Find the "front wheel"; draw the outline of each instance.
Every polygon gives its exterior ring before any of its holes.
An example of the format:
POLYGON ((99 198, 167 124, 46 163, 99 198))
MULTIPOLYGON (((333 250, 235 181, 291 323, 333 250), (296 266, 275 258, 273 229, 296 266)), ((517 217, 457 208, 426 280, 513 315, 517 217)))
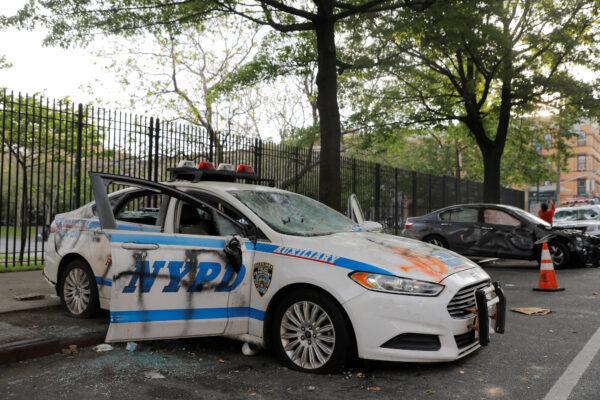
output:
POLYGON ((293 292, 285 297, 275 310, 272 327, 272 342, 279 358, 287 365, 293 369, 305 372, 322 373, 335 373, 340 371, 345 364, 351 351, 352 342, 350 330, 342 312, 337 304, 327 296, 317 291, 311 289, 293 292))
POLYGON ((64 268, 60 281, 60 297, 62 305, 71 316, 78 318, 90 318, 96 315, 99 310, 99 299, 98 290, 95 282, 95 278, 89 266, 82 260, 73 260, 64 268))
POLYGON ((570 255, 568 247, 563 243, 559 242, 549 243, 549 250, 552 258, 553 264, 555 269, 563 269, 568 267, 570 263, 570 255))

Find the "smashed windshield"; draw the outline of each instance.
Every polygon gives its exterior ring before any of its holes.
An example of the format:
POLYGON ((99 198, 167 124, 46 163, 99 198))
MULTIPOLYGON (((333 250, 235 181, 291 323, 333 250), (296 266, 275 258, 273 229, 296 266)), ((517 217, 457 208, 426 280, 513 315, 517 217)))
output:
POLYGON ((312 199, 294 193, 273 191, 262 191, 238 190, 229 192, 244 204, 273 229, 280 233, 298 236, 318 236, 341 232, 356 231, 357 227, 353 221, 336 211, 312 199))

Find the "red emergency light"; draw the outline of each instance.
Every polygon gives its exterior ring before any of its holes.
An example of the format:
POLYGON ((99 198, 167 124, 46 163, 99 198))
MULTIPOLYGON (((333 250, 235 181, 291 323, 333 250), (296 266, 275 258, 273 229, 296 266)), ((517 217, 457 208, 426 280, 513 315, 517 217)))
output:
POLYGON ((210 162, 206 161, 200 161, 197 166, 198 169, 203 170, 215 170, 214 164, 210 162))
POLYGON ((255 172, 252 166, 245 164, 240 163, 240 164, 237 165, 236 172, 237 173, 254 174, 255 172))

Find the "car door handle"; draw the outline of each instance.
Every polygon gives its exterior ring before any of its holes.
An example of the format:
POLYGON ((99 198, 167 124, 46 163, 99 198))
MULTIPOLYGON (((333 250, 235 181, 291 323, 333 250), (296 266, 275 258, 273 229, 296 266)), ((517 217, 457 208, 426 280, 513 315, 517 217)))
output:
POLYGON ((125 242, 127 243, 122 243, 121 247, 124 249, 131 250, 155 250, 159 248, 159 244, 145 244, 141 243, 125 242))
POLYGON ((452 224, 450 223, 442 223, 439 225, 444 226, 449 226, 452 224))
POLYGON ((495 228, 491 227, 481 227, 482 230, 492 230, 495 228))

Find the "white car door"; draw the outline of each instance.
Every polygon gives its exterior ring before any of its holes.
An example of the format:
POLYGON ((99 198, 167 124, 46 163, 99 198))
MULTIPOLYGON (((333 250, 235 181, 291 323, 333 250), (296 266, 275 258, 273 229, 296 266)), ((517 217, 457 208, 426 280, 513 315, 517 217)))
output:
POLYGON ((246 244, 247 239, 234 236, 219 236, 209 229, 193 231, 169 232, 122 231, 118 229, 106 194, 109 184, 130 185, 154 191, 159 195, 163 202, 168 201, 170 213, 162 212, 162 218, 184 218, 174 210, 173 204, 187 204, 188 210, 196 208, 218 214, 218 210, 183 192, 168 186, 133 178, 93 173, 92 178, 92 187, 102 230, 109 240, 112 254, 112 281, 110 311, 110 325, 106 340, 110 342, 137 340, 175 338, 223 334, 230 319, 243 319, 246 323, 237 328, 247 332, 247 319, 250 314, 249 293, 238 293, 236 289, 247 290, 248 285, 241 285, 248 278, 247 266, 252 266, 253 246, 246 244), (229 307, 229 297, 234 292, 236 299, 236 307, 229 307))

